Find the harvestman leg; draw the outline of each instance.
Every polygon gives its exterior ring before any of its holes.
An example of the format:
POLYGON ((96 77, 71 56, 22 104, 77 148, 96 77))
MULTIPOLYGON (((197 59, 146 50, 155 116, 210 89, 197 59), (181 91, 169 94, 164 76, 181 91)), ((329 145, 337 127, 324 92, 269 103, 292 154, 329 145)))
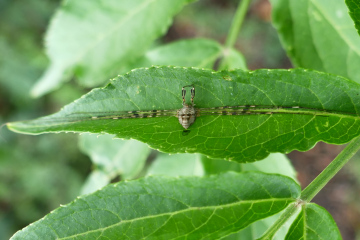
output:
POLYGON ((189 85, 182 87, 182 93, 183 105, 185 105, 185 104, 186 89, 184 88, 188 87, 192 87, 191 90, 191 102, 194 107, 194 105, 195 89, 193 85, 189 85))

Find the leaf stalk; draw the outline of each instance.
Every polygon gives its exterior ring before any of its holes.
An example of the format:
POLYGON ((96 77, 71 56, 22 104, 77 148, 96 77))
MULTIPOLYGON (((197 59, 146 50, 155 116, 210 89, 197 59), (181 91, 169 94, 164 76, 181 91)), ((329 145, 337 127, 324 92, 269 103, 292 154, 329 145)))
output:
POLYGON ((289 205, 285 210, 283 214, 274 223, 258 240, 265 240, 272 239, 276 233, 287 220, 296 213, 300 206, 303 206, 312 200, 316 195, 335 175, 353 156, 360 148, 360 136, 351 141, 339 155, 318 175, 302 192, 298 201, 294 203, 289 205))
POLYGON ((358 138, 353 139, 339 155, 320 173, 301 193, 300 199, 306 202, 310 202, 316 195, 334 176, 352 157, 360 148, 360 137, 356 137, 358 138))
POLYGON ((296 213, 298 212, 299 206, 301 206, 302 205, 298 203, 300 202, 294 202, 287 207, 282 214, 274 223, 270 228, 268 228, 266 232, 259 238, 256 240, 269 240, 273 239, 273 238, 276 233, 288 219, 296 213))
POLYGON ((227 37, 223 51, 222 57, 220 61, 218 70, 224 70, 224 63, 226 62, 226 58, 229 56, 230 50, 235 44, 236 40, 238 36, 248 8, 249 4, 251 0, 241 0, 239 4, 234 17, 227 37))
POLYGON ((227 50, 233 47, 235 43, 240 30, 248 8, 250 1, 251 0, 241 0, 236 11, 234 18, 231 25, 227 39, 225 45, 225 49, 227 50))

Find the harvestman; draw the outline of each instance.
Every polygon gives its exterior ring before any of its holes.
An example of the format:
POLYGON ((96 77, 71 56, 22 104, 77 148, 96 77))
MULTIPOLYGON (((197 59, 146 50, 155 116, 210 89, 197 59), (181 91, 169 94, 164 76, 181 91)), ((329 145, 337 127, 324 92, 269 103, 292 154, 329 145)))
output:
MULTIPOLYGON (((182 96, 183 106, 181 109, 173 110, 157 110, 139 111, 117 112, 110 112, 98 113, 94 112, 80 113, 73 113, 76 115, 82 114, 86 114, 97 115, 95 116, 91 116, 91 120, 116 119, 143 118, 150 118, 161 117, 174 116, 178 118, 180 124, 187 130, 195 121, 198 116, 221 115, 241 115, 252 114, 250 115, 259 114, 272 114, 273 106, 260 106, 252 105, 232 106, 228 106, 208 108, 195 108, 194 100, 195 96, 195 87, 191 85, 186 86, 182 87, 182 96), (186 97, 186 88, 191 86, 191 104, 186 104, 185 95, 186 97), (98 115, 103 114, 105 115, 98 115)), ((294 108, 299 108, 297 107, 291 107, 294 108)))
MULTIPOLYGON (((176 117, 179 119, 179 123, 186 129, 196 121, 196 117, 207 115, 234 115, 257 114, 272 114, 272 112, 256 112, 250 111, 250 108, 256 108, 257 106, 253 105, 233 106, 232 107, 228 106, 221 107, 207 108, 195 108, 194 100, 195 94, 195 87, 191 85, 187 85, 182 88, 183 107, 177 111, 176 117), (185 100, 186 92, 186 87, 191 87, 191 105, 186 104, 185 100)), ((258 110, 268 108, 270 108, 266 106, 258 106, 258 110)), ((293 108, 299 108, 297 107, 290 107, 293 108)))

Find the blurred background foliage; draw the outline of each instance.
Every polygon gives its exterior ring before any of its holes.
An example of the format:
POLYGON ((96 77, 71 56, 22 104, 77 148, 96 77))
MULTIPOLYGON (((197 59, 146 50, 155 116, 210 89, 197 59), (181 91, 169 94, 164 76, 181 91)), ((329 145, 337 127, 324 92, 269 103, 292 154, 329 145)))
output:
MULTIPOLYGON (((77 134, 69 134, 30 136, 12 133, 5 128, 0 128, 0 239, 7 239, 18 230, 39 219, 60 205, 70 202, 84 190, 85 181, 94 167, 88 157, 79 151, 77 134)), ((11 121, 30 119, 56 112, 63 106, 90 90, 77 85, 75 81, 70 81, 57 90, 39 99, 32 99, 29 94, 30 89, 47 67, 49 62, 44 53, 43 37, 52 16, 61 2, 60 0, 0 0, 0 124, 11 121)), ((271 6, 267 0, 253 0, 235 47, 245 56, 249 69, 268 68, 290 68, 291 64, 287 57, 271 24, 271 6)), ((239 0, 201 0, 185 7, 177 16, 167 34, 157 41, 160 43, 168 43, 179 39, 199 37, 209 38, 224 43, 239 0)), ((360 202, 355 200, 360 198, 360 162, 355 159, 333 179, 333 180, 314 200, 330 212, 339 226, 344 239, 354 239, 360 228, 360 202)), ((290 156, 298 172, 298 178, 304 188, 331 161, 342 148, 320 143, 312 150, 306 153, 292 152, 290 156)), ((150 168, 151 171, 162 171, 150 168)))

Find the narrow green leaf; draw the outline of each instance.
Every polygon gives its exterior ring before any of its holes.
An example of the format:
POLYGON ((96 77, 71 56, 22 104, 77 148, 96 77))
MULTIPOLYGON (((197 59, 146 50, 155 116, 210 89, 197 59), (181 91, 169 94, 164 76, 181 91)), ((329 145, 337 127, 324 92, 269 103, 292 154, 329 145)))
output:
POLYGON ((296 239, 324 239, 329 240, 342 239, 342 238, 338 229, 335 222, 330 214, 322 207, 316 204, 311 203, 303 206, 302 210, 295 220, 291 226, 285 239, 293 240, 296 239))
POLYGON ((353 22, 347 13, 348 11, 344 1, 332 0, 303 0, 299 1, 277 0, 271 0, 273 8, 273 22, 278 31, 284 47, 295 66, 309 68, 336 74, 349 78, 355 81, 360 82, 360 44, 360 39, 356 32, 353 22))
POLYGON ((101 190, 89 195, 81 197, 68 205, 60 207, 45 217, 15 234, 12 239, 94 239, 98 238, 115 239, 173 239, 177 238, 200 239, 204 238, 216 239, 241 229, 255 221, 279 212, 300 196, 300 186, 291 179, 283 176, 258 173, 230 173, 224 174, 207 177, 182 177, 178 178, 158 177, 150 177, 134 181, 122 182, 108 186, 101 190))
POLYGON ((360 2, 356 0, 345 0, 346 3, 348 7, 350 16, 351 16, 355 24, 355 26, 357 30, 359 35, 360 35, 360 2))
POLYGON ((33 96, 39 96, 57 87, 61 82, 65 72, 75 73, 79 81, 86 86, 95 86, 100 84, 112 77, 118 75, 118 67, 130 62, 143 55, 155 39, 164 34, 171 22, 174 15, 179 12, 184 5, 193 0, 140 0, 136 1, 130 0, 116 1, 118 0, 100 1, 76 0, 78 1, 64 1, 54 17, 46 35, 47 54, 51 61, 51 65, 32 90, 33 96))
MULTIPOLYGON (((318 141, 339 144, 346 143, 360 134, 360 123, 359 119, 360 105, 360 86, 356 83, 341 77, 323 73, 301 69, 287 70, 260 70, 249 72, 239 70, 215 72, 203 69, 167 67, 154 67, 149 69, 138 69, 117 78, 104 88, 95 89, 76 101, 64 107, 60 112, 46 117, 28 121, 15 122, 6 124, 11 130, 22 133, 33 134, 52 132, 86 132, 115 134, 121 138, 133 138, 149 144, 150 147, 169 153, 202 153, 213 158, 222 158, 242 162, 252 161, 265 158, 271 152, 287 153, 295 149, 303 151, 310 149, 318 141), (182 107, 181 87, 192 84, 196 87, 195 108, 208 108, 225 106, 252 105, 267 106, 256 110, 257 108, 245 107, 251 114, 239 115, 199 116, 186 132, 175 116, 168 116, 122 119, 112 119, 124 116, 135 116, 127 112, 137 110, 140 117, 144 111, 150 116, 154 116, 154 111, 146 112, 146 110, 176 110, 182 107), (266 114, 253 114, 259 111, 266 114)), ((219 110, 230 113, 232 108, 219 110)))

